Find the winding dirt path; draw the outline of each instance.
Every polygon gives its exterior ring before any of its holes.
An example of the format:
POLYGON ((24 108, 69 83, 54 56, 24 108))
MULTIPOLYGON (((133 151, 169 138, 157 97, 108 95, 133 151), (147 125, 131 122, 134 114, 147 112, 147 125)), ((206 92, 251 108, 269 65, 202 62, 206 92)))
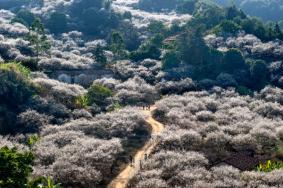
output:
MULTIPOLYGON (((128 164, 126 167, 107 187, 108 188, 126 188, 129 181, 139 169, 140 167, 140 161, 145 159, 144 158, 145 154, 149 155, 157 144, 158 143, 151 140, 150 140, 146 142, 146 143, 141 149, 137 151, 134 157, 134 165, 128 164)), ((148 116, 147 120, 146 120, 151 127, 151 138, 155 135, 159 134, 163 131, 164 127, 164 125, 154 119, 153 118, 151 112, 155 110, 155 107, 152 107, 150 111, 148 110, 143 110, 143 113, 148 116)))

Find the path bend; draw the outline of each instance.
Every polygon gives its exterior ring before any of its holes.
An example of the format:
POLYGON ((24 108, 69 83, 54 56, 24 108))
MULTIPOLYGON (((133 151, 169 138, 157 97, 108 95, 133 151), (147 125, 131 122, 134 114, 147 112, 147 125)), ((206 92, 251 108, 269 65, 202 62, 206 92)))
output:
MULTIPOLYGON (((134 163, 133 165, 129 164, 127 164, 126 168, 118 174, 118 176, 111 181, 107 188, 126 188, 129 181, 139 169, 139 162, 144 159, 145 154, 150 154, 153 150, 154 148, 157 144, 157 142, 153 142, 150 140, 146 142, 146 143, 142 148, 137 151, 134 157, 134 163)), ((151 110, 145 110, 141 111, 146 115, 147 115, 147 122, 150 126, 151 130, 151 137, 152 137, 161 133, 164 129, 164 125, 161 123, 157 121, 152 117, 152 112, 157 108, 152 106, 151 110)))

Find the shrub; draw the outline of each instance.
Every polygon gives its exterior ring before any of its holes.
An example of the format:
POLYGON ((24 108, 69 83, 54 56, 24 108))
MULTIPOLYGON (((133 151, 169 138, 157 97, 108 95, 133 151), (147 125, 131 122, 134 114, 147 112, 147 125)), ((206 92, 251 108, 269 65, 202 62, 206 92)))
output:
POLYGON ((242 54, 241 51, 240 51, 236 49, 231 49, 225 53, 223 61, 224 67, 224 68, 227 72, 232 73, 237 69, 244 69, 245 67, 245 62, 242 54))
POLYGON ((16 116, 21 112, 21 108, 26 104, 28 100, 32 98, 35 93, 35 88, 30 81, 29 74, 29 70, 19 64, 15 63, 8 63, 6 64, 0 63, 0 99, 1 97, 0 106, 0 133, 9 133, 17 131, 16 122, 16 116))
POLYGON ((235 86, 234 87, 238 85, 238 84, 234 77, 230 74, 224 73, 222 73, 218 75, 216 79, 218 83, 218 85, 225 88, 227 87, 231 87, 235 86))
POLYGON ((168 51, 170 52, 166 52, 164 56, 162 58, 162 67, 164 70, 168 70, 179 66, 181 62, 178 55, 175 51, 168 51))
POLYGON ((257 171, 262 172, 270 172, 276 169, 282 169, 283 167, 283 162, 279 161, 274 161, 268 160, 264 163, 260 163, 256 168, 257 171))
POLYGON ((87 95, 86 93, 87 100, 89 105, 92 105, 94 103, 99 106, 103 106, 107 104, 106 99, 112 96, 113 94, 113 92, 108 88, 102 85, 97 84, 93 84, 88 90, 87 95))
POLYGON ((256 89, 261 89, 266 85, 268 77, 268 69, 265 61, 258 60, 250 63, 250 73, 254 83, 256 84, 253 87, 256 89))
POLYGON ((7 147, 2 147, 0 150, 0 187, 12 187, 16 188, 25 187, 28 181, 28 177, 31 173, 32 171, 32 167, 31 167, 34 157, 32 153, 28 152, 19 152, 15 149, 17 148, 10 149, 7 147))
POLYGON ((28 188, 39 188, 37 187, 46 188, 60 188, 60 184, 55 184, 53 180, 49 177, 48 178, 42 177, 38 177, 40 178, 36 178, 28 182, 27 187, 28 188))

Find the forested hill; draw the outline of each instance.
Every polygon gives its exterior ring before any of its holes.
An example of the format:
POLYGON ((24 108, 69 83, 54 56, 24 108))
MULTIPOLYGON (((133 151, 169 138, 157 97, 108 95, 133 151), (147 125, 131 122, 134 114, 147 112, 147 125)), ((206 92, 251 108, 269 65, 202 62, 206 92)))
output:
POLYGON ((221 5, 227 6, 231 5, 233 2, 239 8, 249 15, 253 16, 257 16, 265 21, 274 21, 279 22, 282 27, 283 25, 283 1, 279 0, 236 0, 232 1, 226 0, 216 0, 214 1, 221 5))

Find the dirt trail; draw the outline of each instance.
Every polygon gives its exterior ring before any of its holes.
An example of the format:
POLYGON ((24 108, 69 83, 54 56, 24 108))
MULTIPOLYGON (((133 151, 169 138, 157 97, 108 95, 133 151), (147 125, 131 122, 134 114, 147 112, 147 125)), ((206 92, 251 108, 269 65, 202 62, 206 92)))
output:
MULTIPOLYGON (((158 143, 151 140, 150 140, 146 142, 146 144, 139 150, 138 150, 134 157, 134 163, 131 167, 131 164, 128 164, 124 170, 106 187, 111 188, 126 188, 129 181, 138 170, 139 170, 140 166, 140 161, 145 159, 144 158, 145 154, 150 154, 156 145, 158 143)), ((151 127, 151 137, 160 133, 161 133, 164 128, 164 125, 154 119, 153 118, 151 112, 155 110, 154 106, 150 111, 148 110, 143 110, 143 114, 144 112, 148 117, 146 121, 148 122, 151 127)))

